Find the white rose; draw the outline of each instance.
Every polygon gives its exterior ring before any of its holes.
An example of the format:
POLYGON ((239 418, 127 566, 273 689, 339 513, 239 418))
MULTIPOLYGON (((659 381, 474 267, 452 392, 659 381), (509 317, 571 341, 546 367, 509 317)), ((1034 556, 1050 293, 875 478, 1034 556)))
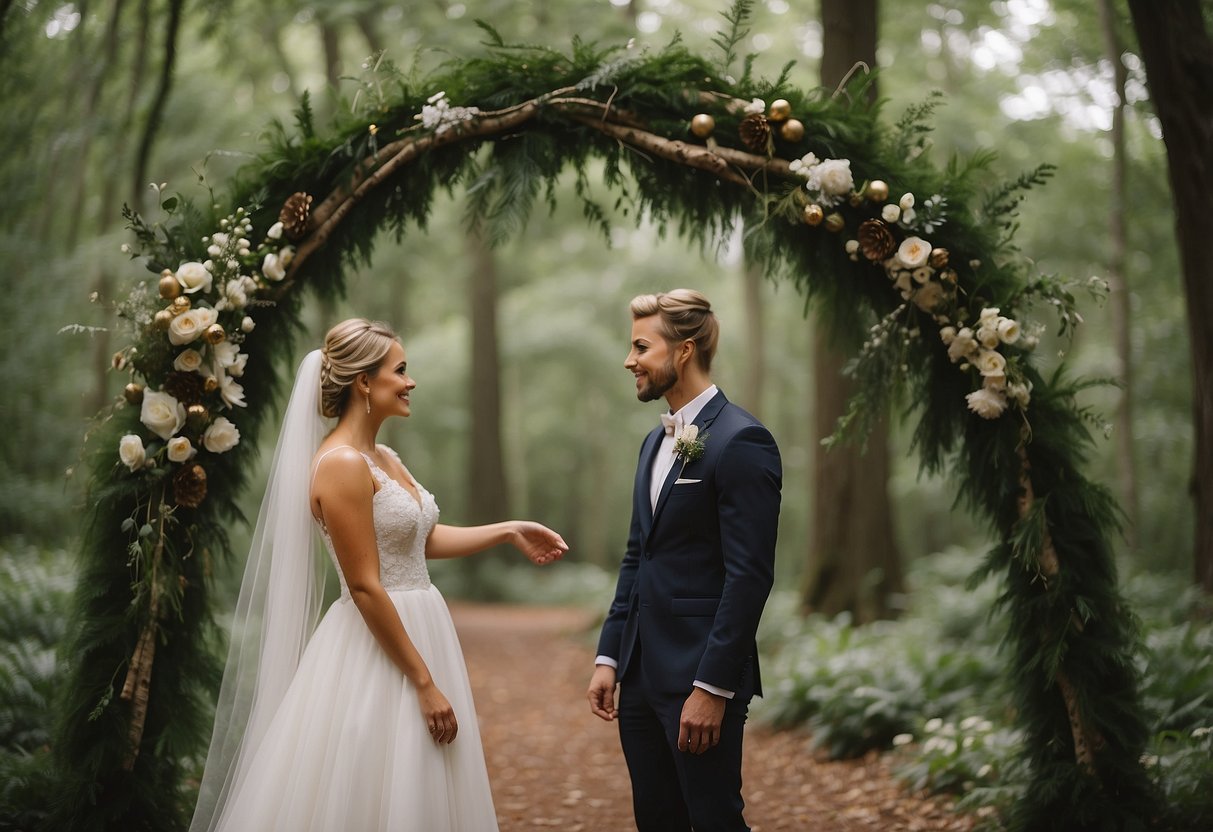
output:
POLYGON ((811 189, 833 196, 840 196, 848 193, 854 188, 854 182, 850 167, 850 160, 842 159, 826 159, 813 168, 809 183, 811 189))
POLYGON ((199 292, 210 292, 212 284, 212 276, 202 263, 190 261, 180 265, 175 276, 186 294, 193 294, 199 292))
POLYGON ((183 436, 176 436, 167 441, 167 456, 170 461, 178 463, 184 462, 191 458, 196 454, 196 450, 188 438, 183 436))
POLYGON ((196 350, 191 348, 185 350, 176 357, 173 364, 174 369, 183 372, 196 372, 200 369, 202 362, 202 355, 196 350))
POLYGON ((1005 343, 1011 344, 1016 342, 1020 338, 1021 330, 1019 323, 1013 319, 1005 318, 1001 318, 998 323, 997 330, 1000 339, 1005 343))
POLYGON ((915 204, 915 196, 911 193, 906 193, 901 198, 898 203, 901 210, 905 211, 913 208, 915 204))
POLYGON ((221 416, 214 419, 203 435, 202 442, 208 451, 215 453, 224 453, 237 445, 240 437, 239 431, 233 423, 225 417, 221 416))
POLYGON ((265 256, 262 265, 262 273, 268 280, 277 281, 282 281, 285 277, 285 266, 281 263, 278 255, 274 253, 270 253, 265 256))
POLYGON ((994 419, 1000 416, 1007 406, 1007 402, 1004 395, 1000 392, 983 388, 967 394, 966 400, 971 411, 985 419, 994 419))
POLYGON ((982 324, 995 321, 1000 317, 1000 308, 996 307, 988 307, 982 309, 979 317, 982 324))
POLYGON ((1006 367, 1006 360, 1000 353, 994 350, 982 349, 979 353, 974 363, 983 376, 988 376, 1003 375, 1006 367))
POLYGON ((190 343, 198 339, 207 328, 216 322, 218 316, 214 309, 200 307, 191 309, 173 318, 168 330, 170 342, 178 346, 190 343))
POLYGON ((248 297, 244 290, 241 282, 233 280, 228 282, 224 288, 224 293, 225 299, 230 307, 239 310, 244 308, 248 303, 248 297))
POLYGON ((246 404, 243 397, 244 395, 243 387, 230 376, 225 374, 219 378, 219 392, 225 403, 230 407, 244 407, 246 404))
POLYGON ((957 331, 955 327, 950 326, 946 326, 940 329, 940 337, 945 346, 951 344, 957 336, 957 331))
POLYGON ((275 240, 280 239, 284 230, 283 222, 276 222, 267 230, 266 234, 267 238, 275 240))
POLYGON ((255 327, 255 322, 250 316, 245 316, 241 323, 241 330, 246 333, 252 332, 255 327))
POLYGON ((135 471, 143 467, 146 455, 142 440, 137 434, 127 434, 120 439, 119 448, 119 456, 122 463, 126 465, 131 471, 135 471))
POLYGON ((931 243, 916 236, 906 238, 897 249, 897 258, 906 267, 912 269, 922 266, 927 262, 931 249, 931 243))
POLYGON ((679 440, 685 442, 694 442, 698 435, 699 427, 693 424, 685 425, 679 437, 679 440))
POLYGON ((882 219, 887 223, 895 223, 901 218, 901 209, 897 205, 889 203, 883 206, 881 213, 882 219))
POLYGON ((184 425, 186 417, 186 409, 174 396, 161 391, 146 391, 143 398, 140 416, 141 422, 162 439, 168 440, 184 425))
POLYGON ((955 363, 967 358, 977 350, 977 345, 973 337, 972 330, 967 327, 963 327, 956 335, 948 347, 948 355, 950 360, 955 363))
POLYGON ((994 326, 984 325, 977 330, 977 340, 985 347, 989 349, 993 349, 999 344, 1000 340, 997 329, 994 326))

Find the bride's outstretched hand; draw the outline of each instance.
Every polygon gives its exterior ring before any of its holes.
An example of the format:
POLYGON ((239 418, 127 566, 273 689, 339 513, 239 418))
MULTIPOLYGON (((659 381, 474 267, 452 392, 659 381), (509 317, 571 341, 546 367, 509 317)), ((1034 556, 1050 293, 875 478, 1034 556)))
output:
POLYGON ((538 523, 530 521, 516 521, 512 542, 529 560, 538 565, 545 565, 561 558, 569 547, 558 533, 538 523))

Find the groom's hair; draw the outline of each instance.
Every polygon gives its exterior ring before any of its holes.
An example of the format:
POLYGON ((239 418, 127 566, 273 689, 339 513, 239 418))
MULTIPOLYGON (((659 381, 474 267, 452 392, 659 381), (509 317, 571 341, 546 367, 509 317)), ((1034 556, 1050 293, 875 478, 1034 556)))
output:
POLYGON ((716 350, 719 334, 719 324, 707 298, 699 292, 691 289, 677 289, 663 293, 641 295, 632 299, 630 307, 633 320, 658 315, 660 320, 660 331, 664 338, 673 345, 689 339, 694 342, 696 359, 703 370, 708 373, 716 350))

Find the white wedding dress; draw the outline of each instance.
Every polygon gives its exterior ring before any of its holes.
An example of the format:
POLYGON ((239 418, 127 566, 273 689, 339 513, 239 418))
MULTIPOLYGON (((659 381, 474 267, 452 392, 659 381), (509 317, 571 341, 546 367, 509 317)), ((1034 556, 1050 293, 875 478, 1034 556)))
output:
MULTIPOLYGON (((233 785, 216 828, 236 832, 491 832, 498 829, 467 672, 458 638, 442 594, 430 582, 425 556, 425 541, 439 518, 434 496, 418 485, 419 500, 366 457, 379 487, 372 502, 382 582, 436 683, 454 709, 460 730, 453 744, 437 746, 430 737, 414 689, 376 641, 350 597, 343 575, 341 597, 327 610, 305 650, 294 678, 243 777, 233 785)), ((322 527, 321 534, 335 564, 333 546, 322 527)))

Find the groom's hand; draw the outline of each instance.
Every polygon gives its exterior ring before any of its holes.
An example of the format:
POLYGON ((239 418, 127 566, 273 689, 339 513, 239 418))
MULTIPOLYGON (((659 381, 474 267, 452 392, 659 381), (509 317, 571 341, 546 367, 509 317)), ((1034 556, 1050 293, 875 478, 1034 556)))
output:
POLYGON ((587 695, 592 713, 606 721, 613 721, 617 714, 615 702, 616 670, 608 665, 598 664, 591 680, 587 695))
POLYGON ((677 744, 678 750, 696 754, 702 754, 719 743, 726 702, 725 698, 711 693, 699 687, 695 687, 685 703, 681 713, 679 735, 677 744))

